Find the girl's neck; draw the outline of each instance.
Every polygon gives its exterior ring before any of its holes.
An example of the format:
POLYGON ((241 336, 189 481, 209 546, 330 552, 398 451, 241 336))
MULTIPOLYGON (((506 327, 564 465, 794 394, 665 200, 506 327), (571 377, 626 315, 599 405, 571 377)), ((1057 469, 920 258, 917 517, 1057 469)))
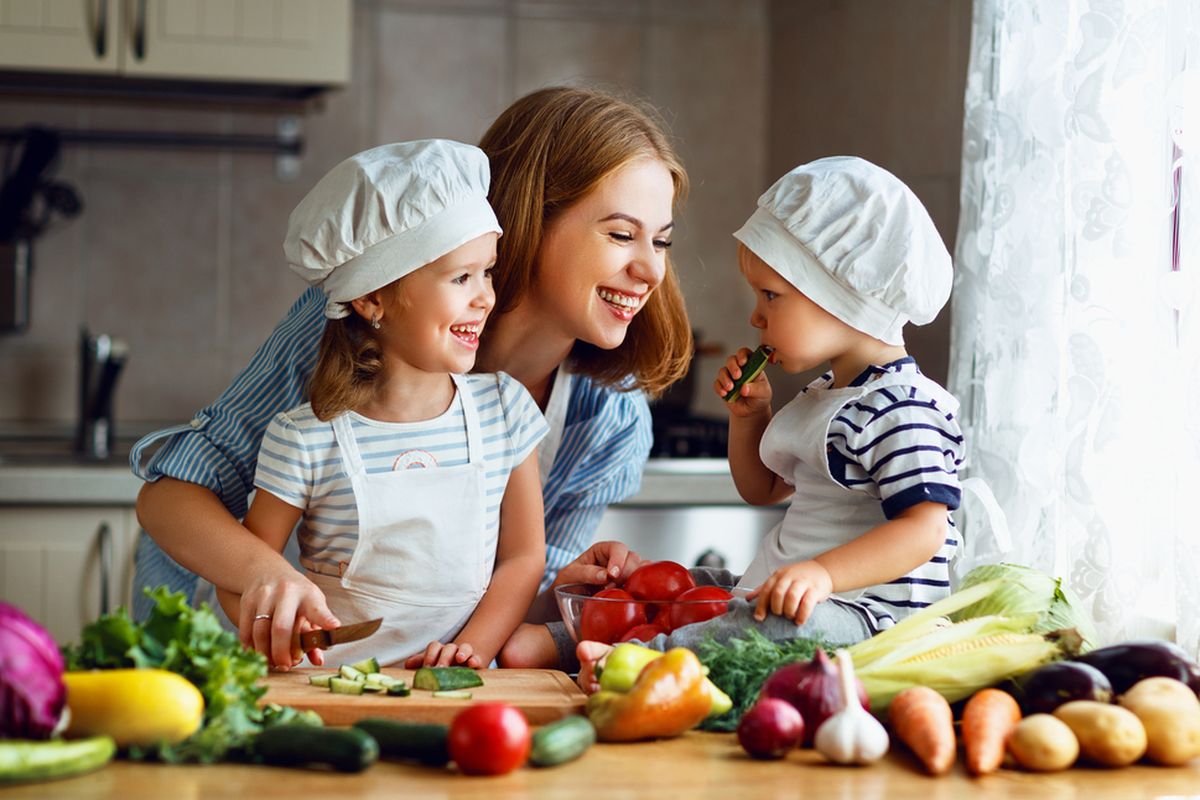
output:
POLYGON ((870 366, 886 364, 908 356, 905 346, 899 345, 891 345, 878 340, 868 338, 866 341, 837 357, 833 358, 830 363, 833 373, 833 382, 830 388, 839 388, 846 387, 870 366))
POLYGON ((448 373, 434 373, 421 371, 407 364, 386 359, 376 384, 374 394, 368 402, 354 410, 365 417, 384 422, 417 422, 436 418, 447 410, 454 398, 455 390, 453 380, 448 373))
POLYGON ((521 303, 515 308, 491 320, 481 339, 481 348, 475 371, 489 372, 504 371, 524 385, 542 410, 546 409, 555 371, 567 358, 575 341, 550 325, 541 317, 530 312, 528 303, 521 303))

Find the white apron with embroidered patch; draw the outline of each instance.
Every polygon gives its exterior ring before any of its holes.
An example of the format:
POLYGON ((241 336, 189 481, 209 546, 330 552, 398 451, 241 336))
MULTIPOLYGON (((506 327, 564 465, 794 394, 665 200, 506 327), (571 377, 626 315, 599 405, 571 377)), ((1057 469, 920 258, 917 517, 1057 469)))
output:
POLYGON ((422 468, 367 474, 347 414, 334 418, 333 427, 343 466, 353 488, 359 523, 358 541, 349 564, 341 578, 309 572, 308 577, 324 592, 331 610, 344 625, 380 617, 385 620, 379 631, 364 640, 331 648, 325 654, 327 665, 350 663, 373 655, 386 666, 423 651, 431 641, 450 642, 467 622, 488 586, 494 564, 496 543, 486 544, 485 471, 481 430, 475 401, 461 377, 452 375, 465 417, 469 463, 450 467, 422 468))

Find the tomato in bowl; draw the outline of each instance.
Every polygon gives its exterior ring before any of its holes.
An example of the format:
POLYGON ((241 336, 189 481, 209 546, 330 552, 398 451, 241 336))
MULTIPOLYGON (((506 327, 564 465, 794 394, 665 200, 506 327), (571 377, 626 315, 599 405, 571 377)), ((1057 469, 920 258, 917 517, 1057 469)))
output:
POLYGON ((603 588, 587 584, 577 583, 556 587, 555 594, 559 610, 571 636, 577 641, 589 640, 612 644, 630 640, 647 641, 659 632, 667 633, 683 625, 706 620, 726 612, 728 602, 733 596, 727 587, 708 586, 694 587, 680 593, 674 600, 657 600, 639 599, 621 588, 603 588))

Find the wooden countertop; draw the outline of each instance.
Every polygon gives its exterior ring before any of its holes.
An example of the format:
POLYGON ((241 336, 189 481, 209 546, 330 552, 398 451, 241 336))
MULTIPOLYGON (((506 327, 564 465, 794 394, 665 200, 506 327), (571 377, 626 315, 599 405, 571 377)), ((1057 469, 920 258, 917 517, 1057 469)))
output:
POLYGON ((67 780, 0 789, 2 800, 33 798, 169 798, 177 800, 223 797, 287 800, 341 798, 455 797, 502 798, 624 798, 646 796, 666 800, 702 796, 754 800, 803 797, 822 798, 945 800, 951 798, 1077 798, 1089 800, 1200 796, 1200 759, 1181 769, 1137 766, 1116 770, 1078 768, 1044 776, 1005 770, 982 779, 970 779, 959 764, 951 774, 936 779, 922 774, 906 754, 892 754, 880 764, 862 768, 830 766, 811 750, 796 751, 783 761, 753 761, 743 754, 732 735, 692 732, 679 739, 649 743, 595 746, 577 761, 551 769, 525 768, 501 777, 466 777, 452 771, 380 762, 359 775, 239 765, 177 766, 115 762, 102 770, 67 780))

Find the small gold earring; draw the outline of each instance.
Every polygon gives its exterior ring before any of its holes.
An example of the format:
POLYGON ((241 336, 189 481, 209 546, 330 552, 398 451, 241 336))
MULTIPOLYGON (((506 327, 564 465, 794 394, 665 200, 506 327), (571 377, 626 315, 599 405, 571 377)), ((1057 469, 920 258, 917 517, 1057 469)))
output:
POLYGON ((377 314, 373 314, 370 323, 371 327, 376 330, 380 329, 381 325, 377 314))

